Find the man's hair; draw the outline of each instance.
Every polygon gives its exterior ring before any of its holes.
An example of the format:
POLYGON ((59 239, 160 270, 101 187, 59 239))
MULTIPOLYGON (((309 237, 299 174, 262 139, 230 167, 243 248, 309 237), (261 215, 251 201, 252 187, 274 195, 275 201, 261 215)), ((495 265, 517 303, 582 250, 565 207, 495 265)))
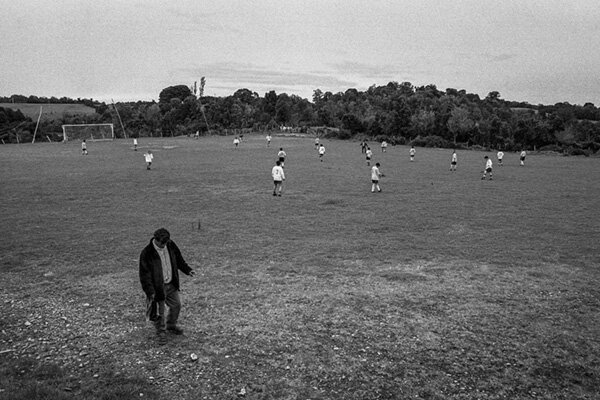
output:
POLYGON ((278 166, 282 165, 281 164, 281 163, 278 159, 276 162, 277 167, 278 166))
POLYGON ((154 238, 155 239, 160 242, 164 242, 170 239, 170 234, 168 230, 164 228, 160 228, 155 231, 153 236, 154 238))
POLYGON ((380 165, 379 161, 378 163, 377 161, 376 166, 379 167, 380 165))

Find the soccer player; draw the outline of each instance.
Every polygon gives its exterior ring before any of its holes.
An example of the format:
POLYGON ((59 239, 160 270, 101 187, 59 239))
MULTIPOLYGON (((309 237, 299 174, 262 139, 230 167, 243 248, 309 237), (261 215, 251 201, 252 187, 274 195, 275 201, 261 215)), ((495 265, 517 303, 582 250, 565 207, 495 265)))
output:
POLYGON ((370 161, 372 156, 372 152, 370 148, 370 147, 367 146, 366 151, 366 158, 367 166, 370 166, 370 161))
POLYGON ((137 138, 133 138, 134 151, 137 151, 137 147, 138 143, 137 138))
POLYGON ((503 159, 504 153, 502 151, 498 151, 497 156, 499 166, 503 166, 503 159))
POLYGON ((486 179, 486 174, 489 173, 489 180, 492 180, 492 161, 487 155, 483 157, 486 161, 486 163, 482 178, 481 177, 482 180, 486 179))
POLYGON ((316 147, 318 151, 319 149, 319 142, 320 140, 317 136, 315 139, 315 149, 316 147))
POLYGON ((267 134, 266 139, 267 143, 267 147, 270 147, 270 145, 272 138, 270 134, 267 134))
POLYGON ((453 151, 451 158, 451 162, 450 171, 456 171, 457 163, 457 156, 456 151, 453 151))
POLYGON ((520 165, 523 166, 524 166, 524 163, 526 155, 526 151, 525 150, 521 150, 523 151, 520 154, 520 165))
POLYGON ((371 169, 372 190, 370 191, 374 194, 376 189, 378 191, 376 192, 381 192, 381 188, 379 186, 379 178, 385 176, 379 171, 380 163, 376 163, 371 169))
POLYGON ((235 148, 237 148, 240 142, 240 139, 237 137, 235 137, 233 141, 233 143, 235 146, 235 148))
POLYGON ((282 184, 285 179, 285 176, 281 161, 277 160, 275 165, 272 169, 272 174, 274 185, 273 196, 282 196, 282 184))
POLYGON ((387 141, 383 140, 381 143, 381 148, 382 152, 386 152, 387 147, 388 145, 387 141))
POLYGON ((410 156, 410 160, 411 162, 415 160, 414 159, 416 151, 414 148, 414 146, 411 146, 411 149, 409 151, 410 156))
POLYGON ((82 155, 88 155, 87 147, 86 142, 85 138, 84 140, 83 138, 81 146, 82 151, 82 155))
POLYGON ((151 165, 153 161, 153 155, 151 151, 149 150, 144 154, 145 160, 147 164, 147 170, 149 170, 151 169, 151 165))
POLYGON ((325 148, 323 144, 320 144, 319 149, 319 157, 321 162, 323 162, 323 158, 325 153, 325 148))
POLYGON ((278 156, 280 164, 282 168, 284 167, 284 163, 286 155, 285 150, 284 152, 283 148, 280 148, 277 156, 278 156))

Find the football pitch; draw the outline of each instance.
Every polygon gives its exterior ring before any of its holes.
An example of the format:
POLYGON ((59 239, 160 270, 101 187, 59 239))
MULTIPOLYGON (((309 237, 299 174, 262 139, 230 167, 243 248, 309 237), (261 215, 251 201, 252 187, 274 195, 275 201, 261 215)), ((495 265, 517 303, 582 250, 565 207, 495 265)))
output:
POLYGON ((406 146, 389 146, 384 154, 373 141, 373 160, 382 164, 381 193, 371 193, 371 174, 357 141, 321 140, 327 151, 321 163, 313 138, 274 136, 269 148, 263 135, 247 135, 237 149, 231 136, 192 138, 140 138, 137 152, 129 139, 88 143, 89 156, 81 155, 80 142, 0 145, 0 197, 1 211, 0 270, 2 321, 0 332, 0 399, 66 398, 299 399, 523 399, 595 399, 600 397, 600 159, 530 154, 522 167, 517 153, 507 153, 501 168, 494 153, 458 150, 458 171, 449 171, 452 150, 418 148, 412 163, 406 146), (179 321, 186 335, 170 337, 167 346, 157 346, 153 329, 144 319, 144 297, 138 278, 138 255, 159 227, 166 227, 197 275, 192 278, 181 274, 183 307, 179 321), (287 152, 283 196, 274 198, 271 172, 280 146, 287 152), (481 180, 485 154, 494 160, 494 180, 481 180), (155 155, 151 170, 147 170, 143 154, 150 149, 155 155))

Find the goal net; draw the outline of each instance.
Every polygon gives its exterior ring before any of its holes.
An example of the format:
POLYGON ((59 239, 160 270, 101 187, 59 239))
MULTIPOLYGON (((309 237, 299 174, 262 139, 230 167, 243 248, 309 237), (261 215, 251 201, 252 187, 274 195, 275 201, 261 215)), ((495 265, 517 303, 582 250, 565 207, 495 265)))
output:
POLYGON ((62 125, 63 133, 63 139, 65 142, 71 140, 83 140, 83 139, 92 141, 109 140, 114 140, 114 129, 113 124, 68 124, 66 125, 62 125))

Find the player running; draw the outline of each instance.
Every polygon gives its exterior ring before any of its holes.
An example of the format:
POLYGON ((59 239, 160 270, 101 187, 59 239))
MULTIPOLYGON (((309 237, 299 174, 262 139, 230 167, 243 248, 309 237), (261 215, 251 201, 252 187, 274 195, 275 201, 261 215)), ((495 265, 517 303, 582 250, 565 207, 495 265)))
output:
POLYGON ((279 160, 281 168, 284 168, 284 163, 286 155, 287 156, 283 148, 280 148, 277 156, 279 160))
POLYGON ((524 163, 526 156, 526 152, 527 151, 523 150, 522 151, 520 154, 520 165, 522 166, 526 165, 524 163))
POLYGON ((457 156, 456 151, 453 151, 451 158, 451 162, 450 171, 456 171, 457 165, 457 156))
POLYGON ((321 162, 323 162, 323 158, 325 153, 325 148, 323 144, 320 144, 319 149, 319 157, 321 162))
POLYGON ((151 151, 149 150, 144 154, 145 160, 147 164, 147 170, 149 170, 151 169, 151 165, 153 161, 153 155, 151 151))

